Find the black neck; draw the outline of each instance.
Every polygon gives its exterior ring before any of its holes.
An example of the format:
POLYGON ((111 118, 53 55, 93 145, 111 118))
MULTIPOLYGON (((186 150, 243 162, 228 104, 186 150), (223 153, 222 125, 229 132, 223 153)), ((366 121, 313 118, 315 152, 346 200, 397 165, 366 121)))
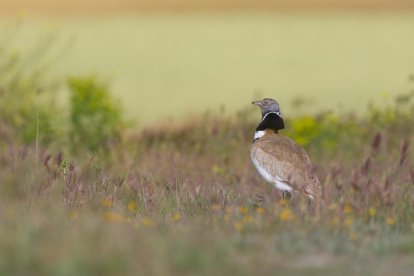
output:
POLYGON ((275 131, 276 132, 281 129, 284 129, 284 122, 282 118, 280 116, 273 112, 266 113, 268 114, 263 115, 262 120, 256 129, 256 131, 262 131, 267 129, 271 129, 275 131))

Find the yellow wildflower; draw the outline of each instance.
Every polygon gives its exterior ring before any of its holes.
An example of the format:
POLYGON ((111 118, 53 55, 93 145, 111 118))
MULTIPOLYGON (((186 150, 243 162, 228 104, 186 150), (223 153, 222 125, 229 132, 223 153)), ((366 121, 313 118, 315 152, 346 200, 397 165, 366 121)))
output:
POLYGON ((279 206, 283 207, 287 206, 289 201, 285 199, 283 199, 278 202, 279 206))
POLYGON ((171 218, 173 222, 177 222, 181 220, 181 218, 182 218, 180 213, 178 212, 176 212, 176 214, 175 212, 171 218))
POLYGON ((212 171, 214 174, 223 175, 225 174, 225 170, 222 168, 216 165, 213 165, 211 171, 212 169, 212 171))
POLYGON ((239 209, 240 213, 245 214, 249 211, 249 208, 247 207, 240 207, 239 209))
POLYGON ((344 221, 344 225, 348 227, 352 225, 353 224, 353 220, 352 217, 346 217, 344 221))
POLYGON ((264 208, 260 207, 256 209, 256 213, 259 215, 260 215, 264 214, 264 210, 265 212, 264 208))
POLYGON ((137 207, 135 202, 131 201, 132 202, 129 202, 127 207, 128 209, 128 211, 132 212, 136 211, 137 207))
POLYGON ((112 206, 112 202, 109 198, 105 198, 101 200, 101 205, 105 207, 110 207, 112 206))
POLYGON ((128 222, 128 219, 120 214, 112 212, 105 212, 103 215, 103 219, 104 217, 105 221, 109 222, 124 223, 128 222))
POLYGON ((350 234, 349 239, 353 241, 356 241, 358 238, 357 234, 354 232, 350 234))
POLYGON ((377 214, 377 210, 373 207, 370 207, 368 211, 368 215, 371 217, 373 217, 377 214))
POLYGON ((243 222, 248 223, 252 222, 253 221, 253 217, 247 214, 243 217, 243 222))
POLYGON ((328 207, 329 210, 333 211, 337 209, 337 205, 335 203, 331 203, 328 207))
POLYGON ((141 221, 142 224, 147 227, 153 227, 155 224, 152 219, 151 219, 147 217, 143 217, 141 221))
POLYGON ((215 165, 214 165, 211 167, 211 171, 214 173, 218 173, 220 170, 219 166, 215 165))
POLYGON ((386 224, 390 225, 394 225, 396 222, 394 218, 390 217, 389 216, 386 220, 386 224))
POLYGON ((78 216, 78 212, 74 210, 72 210, 69 214, 69 218, 72 220, 77 220, 79 215, 78 216))
POLYGON ((279 219, 282 221, 288 221, 293 219, 293 213, 290 208, 286 208, 282 210, 279 215, 279 219))
POLYGON ((350 204, 346 204, 343 209, 344 214, 347 214, 352 212, 352 206, 350 204))
POLYGON ((233 225, 235 229, 235 230, 240 231, 243 225, 242 222, 238 221, 237 221, 233 223, 233 225))

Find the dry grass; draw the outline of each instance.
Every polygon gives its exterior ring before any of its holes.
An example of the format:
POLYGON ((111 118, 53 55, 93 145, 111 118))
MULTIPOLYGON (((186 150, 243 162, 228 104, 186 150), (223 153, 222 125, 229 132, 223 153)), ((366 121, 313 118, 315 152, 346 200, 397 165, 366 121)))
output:
MULTIPOLYGON (((393 274, 408 274, 414 252, 414 241, 412 237, 414 229, 414 172, 411 159, 412 113, 401 112, 396 108, 383 113, 372 112, 372 118, 360 119, 350 116, 333 119, 333 115, 327 114, 314 118, 322 125, 331 125, 329 129, 320 129, 304 142, 317 167, 317 171, 324 186, 325 200, 319 217, 298 195, 287 202, 258 176, 249 161, 249 149, 255 124, 250 111, 241 112, 235 119, 209 115, 178 126, 163 126, 129 135, 105 157, 89 154, 70 157, 53 148, 41 149, 38 158, 34 147, 3 141, 1 145, 0 166, 1 185, 0 218, 0 274, 51 274, 55 275, 80 274, 120 275, 125 274, 166 275, 200 274, 225 275, 232 273, 243 275, 275 273, 274 271, 297 274, 344 274, 387 273, 392 263, 393 274)), ((309 124, 309 116, 288 121, 287 126, 296 126, 296 131, 285 132, 292 137, 301 132, 299 126, 309 124)))

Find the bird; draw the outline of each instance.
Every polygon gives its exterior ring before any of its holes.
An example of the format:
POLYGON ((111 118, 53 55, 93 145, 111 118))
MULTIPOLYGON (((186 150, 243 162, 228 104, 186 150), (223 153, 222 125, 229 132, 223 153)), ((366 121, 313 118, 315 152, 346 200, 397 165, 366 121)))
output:
POLYGON ((289 201, 293 192, 300 193, 308 198, 309 202, 322 200, 322 190, 320 182, 313 168, 310 158, 304 149, 298 144, 286 136, 279 134, 279 131, 285 128, 284 121, 282 117, 279 104, 276 100, 269 98, 251 102, 252 104, 260 106, 262 118, 256 129, 250 151, 251 160, 257 170, 262 177, 276 188, 282 192, 282 198, 289 201))

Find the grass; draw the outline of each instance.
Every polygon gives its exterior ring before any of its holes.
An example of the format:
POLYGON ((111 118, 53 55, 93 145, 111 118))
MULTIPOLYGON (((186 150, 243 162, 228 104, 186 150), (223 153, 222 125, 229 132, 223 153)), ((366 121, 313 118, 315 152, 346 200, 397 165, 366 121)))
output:
POLYGON ((213 15, 175 17, 170 15, 162 20, 158 17, 116 18, 110 24, 97 20, 61 21, 61 32, 74 31, 79 40, 74 44, 73 55, 61 56, 62 68, 48 72, 45 44, 39 44, 31 55, 7 54, 12 45, 23 50, 42 24, 23 25, 21 36, 13 40, 3 37, 2 89, 0 95, 0 208, 0 274, 11 275, 132 275, 213 275, 324 274, 328 275, 377 274, 409 275, 412 271, 414 250, 414 180, 412 139, 414 130, 412 92, 382 106, 366 106, 365 99, 383 90, 399 93, 408 90, 412 42, 408 33, 413 21, 407 17, 302 17, 298 15, 284 16, 213 15), (311 157, 324 188, 324 201, 319 214, 300 196, 294 194, 290 202, 283 201, 279 193, 262 181, 250 162, 249 149, 260 112, 252 107, 234 110, 249 102, 257 87, 264 94, 281 100, 287 128, 283 133, 304 146, 311 157), (138 117, 144 125, 139 129, 123 129, 117 139, 95 137, 90 126, 120 125, 122 120, 110 120, 93 109, 111 111, 112 102, 106 87, 95 87, 98 96, 83 113, 73 112, 72 117, 81 116, 85 133, 78 139, 69 138, 68 129, 76 132, 77 126, 70 128, 67 116, 52 99, 57 88, 49 82, 69 73, 84 74, 98 66, 105 77, 115 75, 114 92, 123 97, 128 113, 138 117), (177 115, 189 106, 193 107, 195 115, 173 123, 166 115, 177 115), (318 102, 299 97, 290 108, 287 103, 293 99, 292 93, 302 95, 309 91, 318 102), (202 113, 203 109, 221 104, 233 107, 202 113), (92 138, 98 138, 93 147, 85 147, 92 138), (335 107, 335 101, 344 103, 345 109, 335 107), (347 112, 351 107, 360 110, 357 114, 347 112), (113 41, 114 32, 124 43, 113 41), (119 73, 108 72, 109 68, 119 68, 119 73), (298 59, 298 53, 304 53, 306 60, 298 59), (96 114, 101 121, 90 120, 96 114))
MULTIPOLYGON (((336 110, 364 112, 367 102, 372 100, 377 103, 387 102, 387 98, 407 91, 409 86, 408 78, 412 72, 414 41, 411 34, 414 24, 413 17, 409 14, 310 14, 295 13, 291 14, 257 13, 180 14, 124 15, 107 17, 43 18, 28 15, 22 22, 16 40, 7 42, 15 47, 17 52, 23 52, 35 44, 36 38, 48 31, 54 32, 58 38, 53 52, 64 51, 54 63, 50 77, 57 79, 71 75, 88 75, 92 72, 112 81, 114 94, 122 99, 127 116, 138 120, 141 125, 147 126, 162 119, 179 120, 206 110, 218 110, 221 105, 231 114, 253 99, 262 96, 272 96, 280 101, 286 114, 297 115, 297 109, 289 104, 296 98, 319 99, 308 103, 305 112, 316 112, 322 110, 336 110)), ((5 30, 13 24, 3 18, 2 25, 5 30)))
POLYGON ((410 145, 414 126, 411 105, 400 104, 384 110, 372 110, 369 117, 339 116, 331 114, 288 118, 286 135, 308 137, 302 141, 317 166, 317 172, 324 186, 325 200, 319 216, 297 195, 288 203, 258 176, 249 159, 249 148, 258 114, 258 110, 246 109, 235 116, 207 114, 176 125, 166 124, 126 135, 123 143, 110 149, 110 158, 86 153, 68 156, 62 144, 61 151, 43 147, 37 160, 35 147, 2 140, 0 160, 1 193, 0 210, 0 270, 1 274, 88 275, 92 274, 111 275, 141 274, 148 275, 227 275, 231 273, 264 275, 276 273, 341 275, 356 274, 362 275, 390 273, 408 275, 413 264, 414 245, 413 234, 414 175, 411 157, 414 151, 410 145), (308 129, 310 117, 316 119, 323 127, 303 132, 300 127, 308 129))

